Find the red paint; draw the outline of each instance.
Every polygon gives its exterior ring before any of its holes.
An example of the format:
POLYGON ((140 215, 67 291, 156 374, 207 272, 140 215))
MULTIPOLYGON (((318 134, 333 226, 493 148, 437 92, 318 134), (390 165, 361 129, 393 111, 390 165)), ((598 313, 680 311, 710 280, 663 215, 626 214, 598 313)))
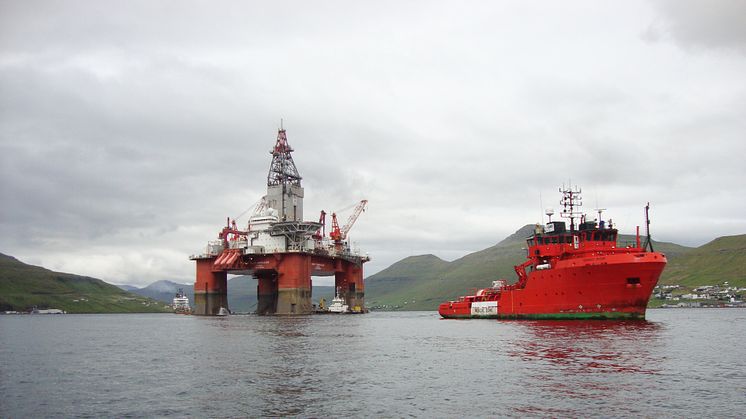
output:
POLYGON ((311 271, 310 258, 307 254, 294 253, 282 254, 282 258, 278 266, 278 290, 289 289, 305 289, 310 291, 311 287, 311 271))
POLYGON ((194 288, 195 293, 223 293, 227 292, 227 275, 225 271, 213 271, 213 263, 214 259, 198 259, 196 265, 196 278, 194 288))

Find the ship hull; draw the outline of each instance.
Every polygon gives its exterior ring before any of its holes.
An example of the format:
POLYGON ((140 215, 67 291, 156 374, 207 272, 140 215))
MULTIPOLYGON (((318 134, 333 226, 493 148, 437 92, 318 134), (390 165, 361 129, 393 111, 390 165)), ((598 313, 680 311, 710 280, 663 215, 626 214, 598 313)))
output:
POLYGON ((648 301, 666 263, 665 255, 653 252, 603 255, 563 260, 550 269, 530 272, 524 288, 506 288, 490 298, 493 302, 488 303, 478 297, 473 300, 467 297, 464 301, 445 302, 439 306, 439 314, 445 318, 549 319, 644 319, 648 301))

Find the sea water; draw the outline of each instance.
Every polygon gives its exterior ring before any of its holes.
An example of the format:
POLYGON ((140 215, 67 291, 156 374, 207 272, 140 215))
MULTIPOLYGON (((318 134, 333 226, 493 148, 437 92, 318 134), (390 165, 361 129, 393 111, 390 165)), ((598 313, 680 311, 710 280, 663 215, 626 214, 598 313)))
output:
POLYGON ((0 417, 258 417, 269 416, 332 417, 587 417, 643 416, 648 417, 743 417, 746 407, 746 309, 671 309, 648 311, 648 321, 543 321, 443 320, 434 312, 376 312, 363 315, 325 315, 294 317, 233 316, 218 318, 163 314, 97 315, 0 315, 0 417))

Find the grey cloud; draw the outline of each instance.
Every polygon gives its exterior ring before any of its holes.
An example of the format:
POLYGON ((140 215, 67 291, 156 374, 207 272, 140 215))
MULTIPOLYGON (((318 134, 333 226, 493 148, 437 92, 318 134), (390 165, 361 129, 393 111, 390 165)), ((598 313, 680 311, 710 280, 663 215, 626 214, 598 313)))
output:
POLYGON ((719 48, 734 49, 746 54, 746 26, 743 22, 746 18, 746 3, 740 0, 710 0, 706 1, 688 0, 651 0, 660 14, 660 24, 654 23, 646 29, 642 38, 654 42, 661 38, 661 31, 669 35, 678 43, 686 48, 719 48))
MULTIPOLYGON (((368 274, 413 253, 434 253, 448 260, 487 247, 541 216, 540 194, 546 207, 556 202, 556 185, 571 179, 601 201, 630 232, 645 201, 653 200, 658 238, 696 243, 746 227, 746 219, 737 211, 745 205, 744 166, 731 157, 744 153, 745 60, 738 54, 683 54, 672 43, 642 44, 638 36, 652 21, 654 30, 696 27, 670 3, 573 3, 532 5, 521 2, 476 2, 467 7, 453 2, 381 2, 366 4, 343 2, 219 2, 32 2, 0 2, 0 251, 55 268, 141 285, 160 279, 192 280, 193 267, 186 257, 215 236, 227 217, 239 215, 263 195, 270 153, 282 117, 306 191, 305 214, 309 220, 367 197, 371 204, 350 235, 373 259, 368 274), (682 227, 697 222, 701 234, 682 227)), ((689 42, 733 44, 691 29, 689 42)))

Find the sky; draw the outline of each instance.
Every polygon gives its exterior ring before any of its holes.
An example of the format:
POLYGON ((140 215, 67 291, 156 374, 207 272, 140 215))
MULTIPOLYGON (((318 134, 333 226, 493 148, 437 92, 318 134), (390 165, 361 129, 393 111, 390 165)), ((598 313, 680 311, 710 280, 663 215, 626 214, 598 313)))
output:
POLYGON ((741 0, 550 1, 16 1, 0 0, 0 252, 49 269, 97 277, 111 283, 144 286, 161 279, 193 283, 195 265, 187 256, 200 252, 230 217, 236 217, 256 203, 265 192, 271 150, 282 118, 305 189, 305 219, 316 220, 321 209, 331 212, 368 198, 369 206, 350 232, 351 241, 371 256, 366 277, 410 255, 434 254, 448 261, 493 245, 525 225, 542 221, 543 208, 559 208, 559 186, 570 184, 582 186, 586 213, 601 206, 622 232, 631 233, 644 222, 643 206, 650 201, 653 238, 696 247, 720 236, 746 233, 746 4, 741 0))

